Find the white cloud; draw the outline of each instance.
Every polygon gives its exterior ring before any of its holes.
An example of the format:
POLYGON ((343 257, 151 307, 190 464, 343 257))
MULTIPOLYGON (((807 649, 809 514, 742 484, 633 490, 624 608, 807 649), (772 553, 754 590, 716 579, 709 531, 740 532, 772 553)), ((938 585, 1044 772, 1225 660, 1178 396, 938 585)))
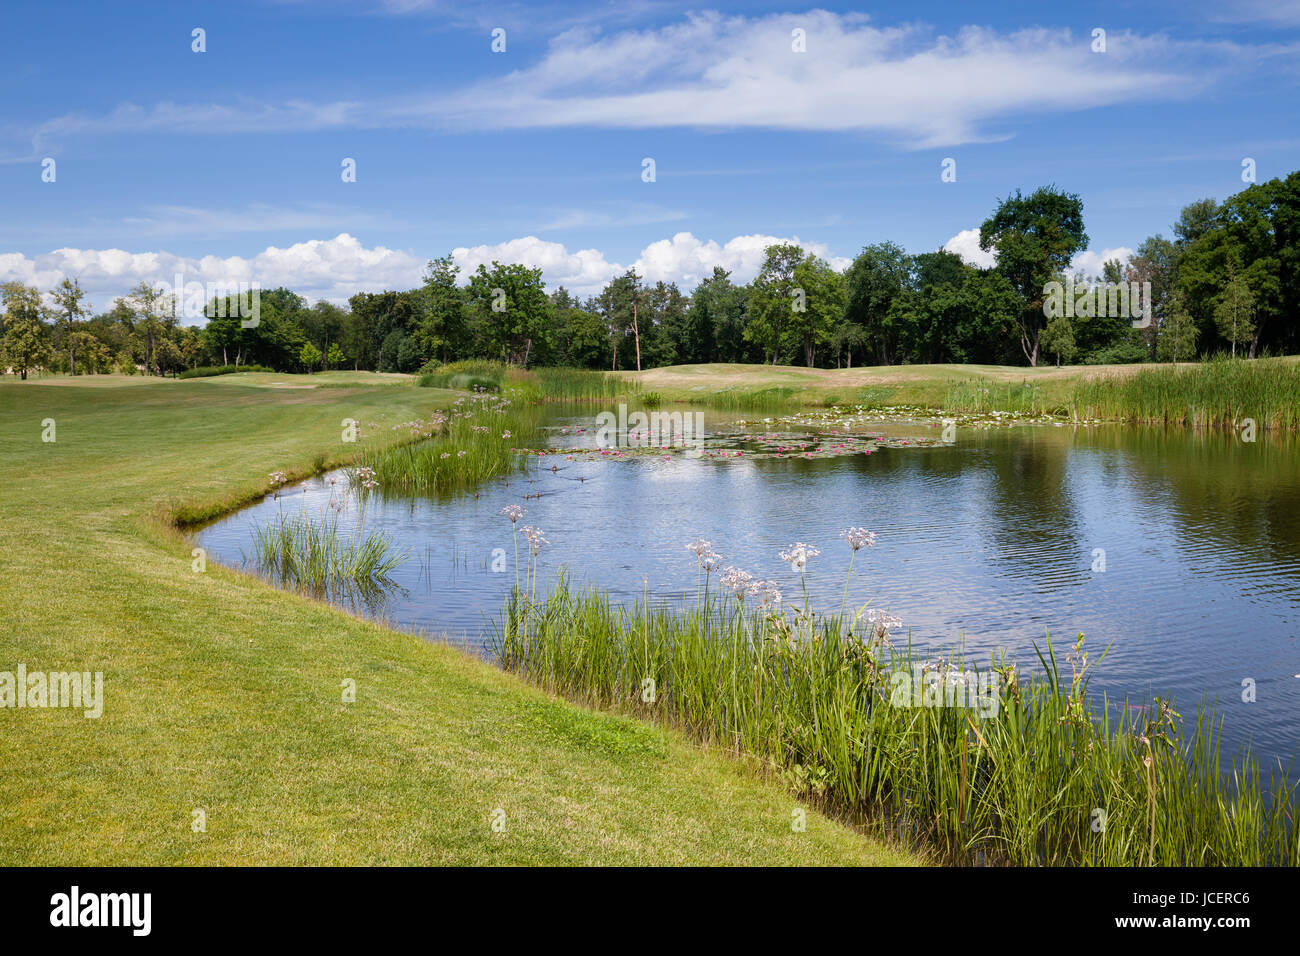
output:
POLYGON ((186 282, 215 283, 258 282, 263 289, 284 285, 313 300, 326 299, 342 303, 354 292, 413 287, 419 283, 426 259, 380 246, 368 249, 346 232, 330 240, 313 240, 282 248, 271 246, 251 258, 206 256, 199 258, 184 257, 165 252, 129 253, 119 249, 89 250, 62 248, 30 259, 19 253, 0 254, 0 282, 15 280, 49 291, 64 277, 77 277, 96 308, 103 309, 138 283, 172 283, 179 272, 186 282))
POLYGON ((1071 264, 1072 273, 1082 273, 1087 277, 1100 278, 1104 263, 1113 259, 1117 259, 1123 264, 1127 264, 1135 253, 1133 249, 1127 247, 1106 248, 1099 252, 1087 250, 1076 255, 1071 264))
MULTIPOLYGON (((979 248, 980 229, 972 228, 961 231, 946 242, 942 248, 958 255, 968 264, 980 268, 992 268, 996 263, 996 253, 992 250, 985 252, 979 248)), ((1122 246, 1104 249, 1099 252, 1087 250, 1077 254, 1071 262, 1071 273, 1080 273, 1093 278, 1100 277, 1103 264, 1116 258, 1126 265, 1134 254, 1134 249, 1122 246)))
POLYGON ((961 231, 950 239, 943 245, 942 249, 958 255, 969 265, 979 268, 992 268, 996 263, 996 254, 993 250, 985 251, 979 247, 980 228, 972 228, 961 231))
MULTIPOLYGON (((414 288, 420 284, 428 257, 380 246, 368 248, 350 234, 342 233, 332 239, 307 241, 282 248, 272 246, 251 257, 182 257, 164 251, 132 253, 117 249, 102 250, 63 248, 30 259, 20 253, 0 253, 0 282, 16 280, 48 291, 66 276, 78 278, 96 309, 103 309, 137 283, 173 282, 178 271, 189 282, 213 283, 256 282, 264 289, 285 286, 314 301, 323 299, 342 304, 355 292, 414 288)), ((766 245, 792 241, 826 259, 833 267, 843 270, 851 260, 831 254, 824 244, 787 237, 756 235, 736 237, 724 243, 697 238, 687 231, 650 244, 630 266, 649 281, 675 282, 688 292, 718 264, 731 272, 734 282, 748 282, 761 266, 766 245)), ((548 290, 563 285, 580 296, 593 294, 630 267, 611 260, 597 248, 569 251, 563 244, 528 236, 496 244, 457 248, 451 253, 465 280, 479 265, 497 261, 541 268, 548 290)))
POLYGON ((1014 116, 1068 113, 1119 103, 1152 102, 1197 95, 1228 68, 1247 68, 1267 54, 1288 55, 1289 47, 1197 42, 1111 31, 1105 55, 1091 52, 1089 34, 1039 28, 1005 32, 970 25, 944 36, 925 26, 876 27, 863 15, 817 11, 750 17, 704 12, 662 27, 601 34, 597 28, 579 27, 557 34, 539 61, 504 76, 451 91, 393 93, 377 101, 291 99, 280 103, 124 104, 104 115, 65 114, 27 131, 32 155, 71 134, 140 131, 227 133, 424 126, 481 129, 577 127, 636 128, 691 127, 868 132, 915 146, 939 146, 1006 137, 998 126, 1014 116), (806 31, 806 53, 791 51, 794 29, 806 31))

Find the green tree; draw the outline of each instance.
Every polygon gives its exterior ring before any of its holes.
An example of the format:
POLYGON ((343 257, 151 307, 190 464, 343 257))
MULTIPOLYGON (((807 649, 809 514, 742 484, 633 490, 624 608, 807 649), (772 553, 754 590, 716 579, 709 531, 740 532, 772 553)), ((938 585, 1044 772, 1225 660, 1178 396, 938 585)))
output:
POLYGON ((798 295, 791 302, 792 314, 788 322, 787 334, 796 340, 802 351, 805 366, 814 368, 817 347, 831 343, 834 330, 845 314, 845 286, 844 277, 823 260, 809 254, 795 266, 793 278, 798 295))
POLYGON ((84 302, 86 293, 80 286, 78 280, 65 277, 50 294, 55 303, 56 315, 64 324, 64 342, 68 352, 70 374, 76 376, 76 360, 78 340, 74 335, 77 325, 89 314, 84 302))
POLYGON ((466 308, 465 293, 457 284, 459 269, 449 255, 428 262, 421 291, 419 320, 413 335, 422 359, 439 358, 445 363, 451 360, 451 356, 464 348, 466 332, 466 308))
POLYGON ((509 363, 526 367, 534 348, 544 351, 548 347, 552 320, 551 302, 545 292, 541 269, 493 261, 490 269, 480 264, 469 284, 468 300, 479 321, 485 349, 489 357, 499 358, 509 363))
POLYGON ((22 380, 26 380, 29 371, 44 366, 48 361, 50 353, 40 321, 32 318, 25 312, 6 312, 3 335, 0 339, 0 364, 7 366, 22 380))
POLYGON ((895 303, 908 288, 914 263, 904 250, 894 242, 883 242, 866 246, 846 271, 846 319, 862 328, 866 338, 872 343, 876 364, 892 364, 898 360, 898 340, 896 320, 908 312, 904 309, 895 309, 895 303))
POLYGON ((1043 350, 1048 353, 1056 355, 1058 368, 1063 362, 1070 363, 1078 352, 1074 337, 1071 319, 1063 314, 1050 319, 1042 332, 1040 340, 1043 350))
POLYGON ((1166 299, 1161 319, 1161 326, 1157 347, 1157 360, 1171 362, 1188 361, 1195 358, 1198 330, 1195 321, 1185 307, 1181 293, 1175 291, 1166 299))
POLYGON ((745 340, 756 344, 763 352, 764 360, 776 365, 780 359, 788 325, 806 292, 799 291, 795 275, 796 268, 805 258, 804 250, 797 244, 783 243, 766 246, 764 262, 758 274, 750 284, 746 299, 745 340))
POLYGON ((342 349, 337 342, 330 344, 327 355, 327 367, 332 369, 340 366, 346 361, 346 357, 342 349))
POLYGON ((299 362, 306 368, 309 373, 316 369, 322 361, 322 355, 320 350, 316 346, 309 342, 302 345, 298 355, 299 362))
POLYGON ((1255 298, 1245 277, 1234 269, 1230 269, 1228 281, 1215 307, 1215 316, 1221 335, 1231 343, 1233 357, 1236 356, 1237 346, 1252 341, 1255 333, 1253 318, 1255 311, 1255 298))
POLYGON ((1066 194, 1050 186, 1040 188, 1027 197, 1018 190, 1000 203, 991 216, 981 225, 980 246, 983 251, 996 250, 997 256, 996 269, 1004 275, 1021 296, 1024 304, 1018 320, 1021 349, 1031 366, 1038 366, 1041 334, 1046 324, 1043 306, 1046 285, 1064 273, 1073 257, 1087 247, 1088 238, 1084 229, 1082 200, 1075 194, 1066 194))

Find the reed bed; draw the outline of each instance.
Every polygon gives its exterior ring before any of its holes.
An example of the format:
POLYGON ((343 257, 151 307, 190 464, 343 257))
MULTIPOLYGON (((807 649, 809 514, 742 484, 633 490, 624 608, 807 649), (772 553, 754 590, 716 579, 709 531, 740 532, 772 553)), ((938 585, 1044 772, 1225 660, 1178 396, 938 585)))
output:
POLYGON ((1189 426, 1195 428, 1239 428, 1249 418, 1259 429, 1292 430, 1300 427, 1300 363, 1276 359, 1234 359, 1223 357, 1186 367, 1152 366, 1129 375, 1105 376, 1086 381, 1074 387, 1071 403, 1076 418, 1107 419, 1189 426))
POLYGON ((639 383, 610 372, 562 367, 546 367, 527 370, 496 361, 467 360, 456 362, 422 374, 418 380, 420 386, 472 391, 508 392, 511 398, 524 402, 595 401, 637 394, 639 383))
POLYGON ((617 607, 595 590, 574 591, 562 576, 549 595, 537 596, 534 548, 525 582, 508 601, 493 647, 502 666, 557 694, 684 728, 699 739, 760 757, 796 790, 848 815, 871 817, 959 862, 1122 866, 1295 864, 1297 792, 1283 774, 1265 781, 1250 755, 1239 755, 1227 776, 1220 771, 1219 736, 1213 709, 1201 707, 1188 728, 1169 703, 1156 698, 1140 709, 1097 699, 1086 688, 1091 664, 1081 636, 1060 660, 1049 634, 1032 674, 1001 659, 980 670, 962 659, 926 661, 889 640, 897 621, 869 608, 819 618, 807 608, 786 610, 770 583, 756 584, 741 572, 727 571, 738 593, 719 596, 711 568, 701 564, 702 587, 693 607, 617 607))
POLYGON ((989 414, 1000 412, 1026 416, 1040 416, 1048 414, 1065 414, 1066 408, 1051 402, 1042 387, 1026 382, 1020 384, 977 381, 956 382, 949 386, 943 405, 945 411, 970 414, 989 414))
POLYGON ((778 412, 787 411, 800 406, 807 397, 806 390, 780 386, 760 389, 726 389, 691 396, 689 403, 693 405, 702 405, 725 412, 778 412))
POLYGON ((516 407, 511 401, 481 390, 458 400, 447 413, 436 413, 428 420, 402 423, 418 441, 393 447, 364 451, 347 471, 353 486, 368 491, 445 494, 471 490, 483 481, 518 469, 525 458, 521 450, 536 431, 537 413, 516 407))
POLYGON ((405 560, 405 553, 395 553, 387 536, 374 532, 343 536, 338 533, 337 514, 331 510, 317 521, 304 512, 282 514, 272 523, 255 529, 253 538, 254 562, 260 572, 281 584, 316 595, 336 597, 353 594, 370 595, 392 586, 391 573, 405 560))

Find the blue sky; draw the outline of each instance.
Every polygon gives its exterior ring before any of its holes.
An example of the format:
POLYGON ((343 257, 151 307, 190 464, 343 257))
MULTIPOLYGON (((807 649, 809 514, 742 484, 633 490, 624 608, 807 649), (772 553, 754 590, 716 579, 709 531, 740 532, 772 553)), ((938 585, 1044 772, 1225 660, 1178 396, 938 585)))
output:
POLYGON ((1186 202, 1243 189, 1242 160, 1252 158, 1260 181, 1300 168, 1300 2, 944 3, 849 5, 619 3, 556 4, 237 0, 219 3, 5 3, 6 59, 0 86, 0 277, 46 285, 76 274, 100 308, 135 282, 173 277, 288 284, 313 298, 343 299, 355 290, 414 286, 426 259, 453 251, 466 268, 495 257, 542 265, 548 282, 590 292, 627 266, 689 287, 718 262, 748 280, 767 240, 795 238, 841 265, 868 243, 891 239, 916 252, 948 245, 975 258, 971 233, 1008 192, 1051 183, 1082 195, 1091 244, 1082 269, 1164 231, 1186 202), (356 159, 357 182, 340 181, 343 158, 356 159), (940 181, 943 159, 956 160, 956 182, 940 181), (492 53, 492 29, 505 29, 506 52, 492 53), (206 30, 206 53, 191 50, 195 27, 206 30), (1106 30, 1106 52, 1092 51, 1094 28, 1106 30), (655 159, 655 182, 641 180, 645 157, 655 159), (806 52, 791 49, 794 29, 805 31, 806 52), (45 158, 55 161, 55 182, 41 181, 45 158))

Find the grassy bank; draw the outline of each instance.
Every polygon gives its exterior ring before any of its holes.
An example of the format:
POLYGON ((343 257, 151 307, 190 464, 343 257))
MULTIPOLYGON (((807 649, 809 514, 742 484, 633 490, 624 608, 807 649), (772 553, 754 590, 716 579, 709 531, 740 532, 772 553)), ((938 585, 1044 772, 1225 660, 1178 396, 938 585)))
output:
POLYGON ((813 619, 802 608, 790 614, 750 593, 748 610, 734 598, 704 598, 684 609, 617 608, 595 591, 572 593, 562 584, 535 605, 526 594, 513 599, 497 648, 504 666, 539 685, 582 702, 685 729, 703 741, 759 756, 794 787, 845 813, 872 816, 941 848, 949 859, 1021 864, 1134 866, 1293 865, 1300 859, 1293 822, 1300 803, 1284 779, 1263 781, 1254 761, 1242 761, 1227 779, 1219 773, 1219 744, 1212 714, 1199 713, 1186 724, 1167 702, 1156 699, 1136 709, 1097 701, 1087 690, 1089 661, 1081 639, 1061 658, 1047 640, 1036 677, 1005 662, 922 661, 889 642, 889 621, 864 614, 813 619))
POLYGON ((7 467, 0 493, 0 669, 103 671, 103 716, 91 720, 70 709, 0 709, 6 768, 0 776, 0 864, 479 863, 896 863, 914 859, 810 811, 806 832, 791 832, 791 814, 800 801, 727 756, 697 748, 677 733, 573 706, 456 651, 386 629, 209 563, 197 572, 189 545, 169 524, 171 514, 197 520, 266 492, 272 471, 291 479, 353 456, 359 447, 340 440, 344 417, 365 422, 360 449, 409 436, 392 425, 428 418, 455 397, 437 389, 358 387, 343 373, 330 373, 333 387, 296 387, 298 376, 226 377, 188 381, 71 380, 71 384, 0 383, 0 452, 7 467), (55 419, 56 442, 41 441, 45 419, 55 419), (355 703, 341 699, 347 681, 355 681, 355 703), (496 809, 504 811, 504 832, 491 829, 496 809))

